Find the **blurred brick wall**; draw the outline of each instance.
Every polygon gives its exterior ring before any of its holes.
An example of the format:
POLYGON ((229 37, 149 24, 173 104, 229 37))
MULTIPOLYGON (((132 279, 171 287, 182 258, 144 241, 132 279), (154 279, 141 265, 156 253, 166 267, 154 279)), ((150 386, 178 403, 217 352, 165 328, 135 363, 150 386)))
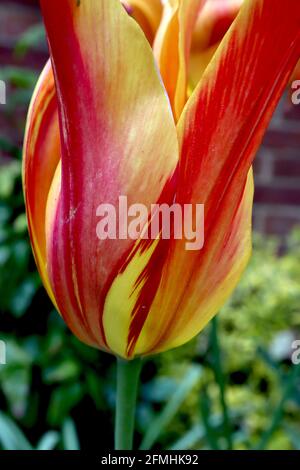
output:
POLYGON ((40 22, 41 18, 37 0, 0 0, 0 66, 13 64, 20 65, 28 65, 33 67, 39 69, 44 62, 46 57, 45 51, 39 51, 31 52, 26 55, 26 60, 16 58, 16 56, 12 54, 12 50, 21 34, 25 32, 30 27, 40 22))
MULTIPOLYGON (((41 17, 37 0, 0 0, 0 68, 8 66, 17 66, 29 68, 39 72, 47 60, 48 54, 45 47, 29 52, 23 57, 14 53, 14 49, 21 35, 31 27, 41 22, 41 17)), ((24 130, 24 117, 27 111, 21 106, 17 106, 13 114, 7 111, 8 106, 0 106, 0 135, 20 146, 22 142, 24 130)), ((8 86, 7 93, 7 105, 10 103, 11 91, 8 86)))
MULTIPOLYGON (((285 235, 296 225, 300 223, 300 106, 292 105, 288 97, 284 97, 279 106, 267 133, 255 163, 255 175, 256 185, 254 219, 254 227, 263 233, 285 235)), ((12 52, 17 39, 28 27, 37 23, 41 20, 37 0, 0 0, 0 66, 15 64, 30 66, 37 70, 41 69, 47 58, 46 50, 38 50, 27 54, 25 58, 17 58, 12 52)), ((2 113, 0 113, 0 125, 1 133, 11 137, 21 144, 22 138, 22 129, 16 134, 17 126, 14 126, 14 122, 3 119, 2 113)))
POLYGON ((255 200, 254 223, 255 228, 263 233, 285 235, 296 225, 300 225, 300 105, 294 106, 286 94, 281 101, 271 123, 254 165, 255 171, 255 200))

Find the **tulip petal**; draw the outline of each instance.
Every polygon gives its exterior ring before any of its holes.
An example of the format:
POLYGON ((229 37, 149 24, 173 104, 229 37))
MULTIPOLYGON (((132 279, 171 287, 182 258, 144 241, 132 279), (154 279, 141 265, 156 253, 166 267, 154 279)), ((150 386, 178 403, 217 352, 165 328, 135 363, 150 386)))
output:
MULTIPOLYGON (((148 273, 148 277, 160 280, 158 289, 149 309, 133 316, 131 327, 135 337, 130 342, 132 354, 148 354, 180 345, 194 337, 217 312, 236 285, 246 264, 250 250, 250 222, 252 193, 251 172, 247 179, 253 159, 275 108, 300 54, 300 5, 298 0, 292 0, 288 10, 281 0, 250 0, 245 2, 238 16, 188 103, 178 125, 181 147, 181 152, 176 199, 178 203, 201 203, 205 205, 205 243, 202 250, 193 252, 186 251, 184 241, 173 241, 160 272, 148 273)), ((139 299, 145 294, 142 289, 139 299)))
MULTIPOLYGON (((56 94, 53 75, 50 61, 48 61, 41 75, 32 98, 27 120, 23 154, 23 181, 26 210, 31 241, 37 266, 44 285, 56 309, 59 310, 51 284, 47 267, 46 238, 46 213, 49 209, 49 192, 60 169, 60 141, 56 94)), ((74 327, 75 334, 84 342, 91 343, 84 329, 79 324, 74 327)))
POLYGON ((197 19, 193 36, 193 42, 192 47, 203 51, 212 46, 220 43, 237 15, 241 7, 244 0, 207 0, 197 19))
POLYGON ((46 209, 48 194, 56 168, 60 159, 58 118, 56 96, 54 86, 54 81, 50 61, 46 65, 37 84, 31 103, 27 121, 27 126, 25 136, 23 156, 23 182, 27 215, 29 230, 36 262, 43 281, 52 300, 55 303, 53 294, 46 269, 46 249, 45 226, 46 209))
POLYGON ((189 85, 192 90, 195 88, 199 81, 226 33, 237 15, 244 0, 207 0, 206 3, 198 16, 193 35, 189 69, 189 85))
POLYGON ((162 5, 161 0, 129 0, 123 3, 128 4, 128 13, 136 20, 143 30, 150 44, 152 44, 157 30, 159 26, 162 14, 162 5))
MULTIPOLYGON (((141 202, 150 210, 151 203, 157 200, 168 184, 178 162, 178 143, 176 129, 167 96, 156 69, 151 48, 140 28, 126 12, 119 0, 99 0, 92 2, 69 0, 40 0, 49 41, 57 92, 60 127, 62 164, 53 183, 47 209, 47 258, 51 284, 61 313, 73 332, 79 321, 89 337, 90 342, 104 349, 109 349, 102 321, 103 308, 106 295, 120 266, 135 242, 127 238, 123 240, 98 240, 96 232, 98 222, 97 211, 100 204, 111 204, 117 208, 120 196, 126 196, 128 205, 141 202)), ((108 313, 113 324, 118 322, 117 312, 108 313)))
POLYGON ((164 15, 154 45, 154 53, 158 62, 161 74, 171 102, 175 119, 178 120, 186 101, 187 93, 187 76, 192 35, 196 21, 198 15, 206 0, 168 0, 165 5, 164 10, 164 15))

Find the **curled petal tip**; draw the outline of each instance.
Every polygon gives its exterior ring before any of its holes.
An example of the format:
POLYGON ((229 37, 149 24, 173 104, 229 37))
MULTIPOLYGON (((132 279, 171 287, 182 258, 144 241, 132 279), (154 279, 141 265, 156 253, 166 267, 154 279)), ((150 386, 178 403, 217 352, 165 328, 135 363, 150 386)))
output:
POLYGON ((124 0, 122 2, 122 3, 125 9, 129 15, 132 15, 133 11, 133 7, 127 2, 124 0))

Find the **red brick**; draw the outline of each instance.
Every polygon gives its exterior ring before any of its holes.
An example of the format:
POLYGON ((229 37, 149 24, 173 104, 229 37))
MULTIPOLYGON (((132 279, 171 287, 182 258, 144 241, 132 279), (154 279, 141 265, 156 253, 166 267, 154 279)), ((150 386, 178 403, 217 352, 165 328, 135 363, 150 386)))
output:
POLYGON ((274 176, 283 177, 300 178, 300 147, 299 149, 299 157, 297 158, 280 158, 274 159, 273 166, 274 176))
POLYGON ((254 161, 254 173, 259 181, 263 184, 267 184, 272 180, 273 174, 273 163, 274 159, 273 155, 274 151, 266 148, 266 147, 262 146, 256 157, 254 161))
POLYGON ((1 67, 8 66, 19 66, 32 68, 39 72, 41 71, 49 57, 49 55, 47 52, 39 51, 31 51, 27 52, 25 56, 17 57, 13 52, 11 48, 5 47, 0 47, 0 61, 1 67))
POLYGON ((257 175, 261 174, 263 171, 263 155, 262 155, 259 153, 256 157, 253 164, 254 173, 257 175))
POLYGON ((21 4, 14 4, 8 1, 5 1, 0 4, 0 45, 7 47, 13 47, 20 36, 30 27, 42 21, 39 9, 35 7, 26 6, 21 4))
POLYGON ((288 187, 284 188, 272 186, 257 185, 255 192, 255 201, 258 205, 259 203, 264 204, 280 204, 296 206, 294 205, 300 205, 300 184, 298 188, 294 188, 288 187))
POLYGON ((34 6, 38 7, 39 5, 39 0, 9 0, 9 4, 10 3, 21 5, 30 6, 34 6))
POLYGON ((284 117, 289 120, 293 120, 295 121, 300 120, 300 105, 294 105, 291 101, 288 105, 287 103, 284 110, 284 117))
POLYGON ((263 144, 268 147, 275 148, 300 148, 300 134, 299 130, 297 131, 273 130, 269 130, 265 136, 263 144))

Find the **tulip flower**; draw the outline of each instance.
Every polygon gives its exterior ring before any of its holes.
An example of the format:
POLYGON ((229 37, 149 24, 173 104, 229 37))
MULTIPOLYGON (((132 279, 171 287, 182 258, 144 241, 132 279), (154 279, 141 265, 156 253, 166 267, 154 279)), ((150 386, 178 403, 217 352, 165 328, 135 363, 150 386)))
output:
POLYGON ((205 0, 168 0, 162 9, 159 1, 79 0, 40 0, 48 38, 51 58, 41 75, 31 102, 24 145, 24 188, 31 241, 37 265, 44 284, 54 304, 74 334, 86 344, 128 359, 164 351, 187 342, 201 331, 233 292, 248 262, 251 251, 251 222, 253 199, 252 163, 274 110, 300 55, 300 0, 290 0, 288 5, 280 0, 246 0, 225 36, 189 97, 189 59, 197 20, 205 10, 205 0), (120 196, 126 196, 129 204, 142 204, 150 210, 152 203, 205 204, 205 243, 200 251, 186 251, 185 240, 171 238, 99 240, 96 235, 97 207, 103 202, 117 207, 120 196))

